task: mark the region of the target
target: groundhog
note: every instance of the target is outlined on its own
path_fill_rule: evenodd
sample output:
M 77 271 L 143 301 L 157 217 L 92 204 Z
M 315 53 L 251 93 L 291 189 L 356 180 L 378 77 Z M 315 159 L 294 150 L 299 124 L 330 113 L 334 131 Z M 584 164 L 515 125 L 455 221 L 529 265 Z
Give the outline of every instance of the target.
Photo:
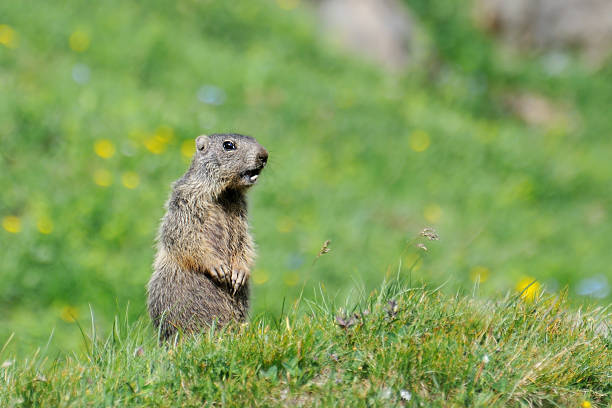
M 267 163 L 268 153 L 253 137 L 236 134 L 214 134 L 209 136 L 203 135 L 195 138 L 196 150 L 191 165 L 185 174 L 173 184 L 171 195 L 166 204 L 167 211 L 162 220 L 157 238 L 157 252 L 154 262 L 154 270 L 148 285 L 148 312 L 163 341 L 170 338 L 179 330 L 183 332 L 197 332 L 217 321 L 217 325 L 224 325 L 233 320 L 244 321 L 247 316 L 249 304 L 249 282 L 250 270 L 254 260 L 254 245 L 248 230 L 246 191 L 257 182 L 260 173 Z

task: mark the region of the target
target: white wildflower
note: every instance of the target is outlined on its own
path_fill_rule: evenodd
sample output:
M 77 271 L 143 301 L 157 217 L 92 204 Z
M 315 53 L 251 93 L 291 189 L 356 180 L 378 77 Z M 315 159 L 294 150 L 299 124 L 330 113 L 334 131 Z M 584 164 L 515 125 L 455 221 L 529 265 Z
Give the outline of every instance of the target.
M 406 390 L 400 390 L 400 396 L 402 400 L 409 401 L 411 400 L 411 396 L 412 397 L 410 392 Z

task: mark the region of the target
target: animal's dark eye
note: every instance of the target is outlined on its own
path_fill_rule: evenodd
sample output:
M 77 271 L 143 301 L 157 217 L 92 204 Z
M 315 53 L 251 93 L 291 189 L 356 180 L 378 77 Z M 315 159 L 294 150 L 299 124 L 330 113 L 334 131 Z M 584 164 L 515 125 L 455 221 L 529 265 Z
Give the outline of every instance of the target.
M 235 144 L 233 142 L 229 141 L 225 141 L 224 143 L 223 141 L 223 146 L 225 150 L 235 150 L 236 148 Z

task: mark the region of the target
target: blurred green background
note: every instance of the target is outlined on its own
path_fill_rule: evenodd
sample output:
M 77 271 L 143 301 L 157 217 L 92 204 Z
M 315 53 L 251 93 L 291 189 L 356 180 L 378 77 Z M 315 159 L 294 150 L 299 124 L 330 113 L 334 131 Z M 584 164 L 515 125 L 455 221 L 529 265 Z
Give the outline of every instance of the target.
M 283 303 L 292 304 L 302 292 L 311 299 L 320 284 L 331 297 L 341 300 L 355 295 L 355 288 L 369 292 L 398 269 L 407 276 L 413 263 L 412 281 L 470 291 L 479 280 L 479 296 L 488 297 L 519 288 L 534 279 L 553 293 L 568 285 L 572 302 L 609 304 L 612 264 L 610 211 L 612 203 L 612 64 L 604 60 L 594 67 L 576 49 L 562 53 L 562 69 L 550 70 L 550 61 L 559 55 L 509 47 L 476 24 L 467 2 L 406 0 L 424 40 L 419 57 L 400 69 L 389 69 L 348 52 L 323 33 L 313 4 L 298 0 L 180 1 L 172 2 L 0 2 L 0 212 L 1 344 L 14 332 L 12 350 L 29 351 L 45 345 L 52 331 L 51 348 L 72 352 L 82 340 L 74 318 L 87 327 L 91 308 L 100 327 L 108 330 L 114 316 L 128 314 L 132 320 L 145 315 L 145 287 L 151 272 L 155 234 L 172 182 L 183 174 L 193 152 L 193 138 L 202 133 L 235 131 L 255 136 L 270 152 L 270 163 L 250 195 L 250 216 L 259 254 L 253 277 L 253 314 L 279 315 Z M 420 261 L 412 240 L 426 226 L 434 227 L 441 237 Z M 330 239 L 332 251 L 313 262 L 325 240 Z

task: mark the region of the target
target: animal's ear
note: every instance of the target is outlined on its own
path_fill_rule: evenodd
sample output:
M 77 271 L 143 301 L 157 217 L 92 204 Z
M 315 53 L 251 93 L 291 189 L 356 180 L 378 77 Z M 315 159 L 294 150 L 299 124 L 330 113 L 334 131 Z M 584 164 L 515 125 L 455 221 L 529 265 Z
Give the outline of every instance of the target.
M 203 151 L 206 147 L 208 145 L 209 137 L 206 135 L 200 135 L 195 139 L 196 149 L 199 151 Z

